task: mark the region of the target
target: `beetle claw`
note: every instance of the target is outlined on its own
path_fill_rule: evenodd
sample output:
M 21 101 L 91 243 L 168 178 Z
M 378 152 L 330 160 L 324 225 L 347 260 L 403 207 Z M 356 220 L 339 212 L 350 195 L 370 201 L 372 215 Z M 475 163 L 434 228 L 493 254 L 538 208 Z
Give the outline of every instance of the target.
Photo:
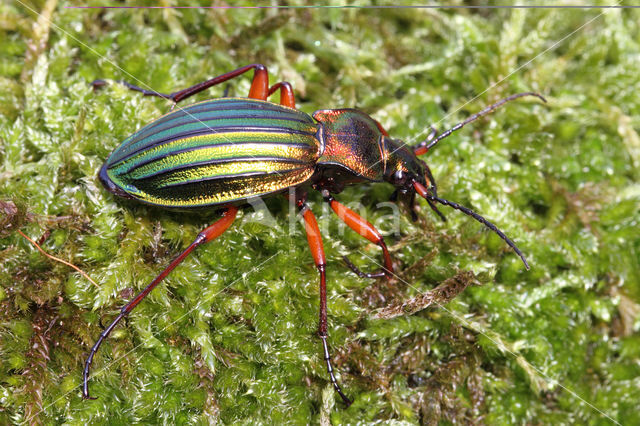
M 361 278 L 380 278 L 386 276 L 386 273 L 382 270 L 378 272 L 372 273 L 366 273 L 362 271 L 349 260 L 347 256 L 343 256 L 343 259 L 347 266 L 357 275 Z

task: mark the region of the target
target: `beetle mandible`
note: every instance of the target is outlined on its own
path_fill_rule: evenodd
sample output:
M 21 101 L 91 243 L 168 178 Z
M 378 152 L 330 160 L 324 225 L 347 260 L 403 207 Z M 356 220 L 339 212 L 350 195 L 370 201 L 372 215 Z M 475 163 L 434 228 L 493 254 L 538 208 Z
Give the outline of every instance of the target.
M 440 141 L 470 122 L 490 113 L 507 102 L 523 96 L 535 96 L 546 102 L 540 94 L 529 92 L 512 95 L 469 117 L 449 130 L 439 134 L 433 129 L 425 141 L 412 146 L 391 137 L 377 121 L 357 109 L 335 109 L 319 110 L 310 115 L 295 109 L 295 99 L 291 84 L 283 81 L 270 86 L 266 67 L 260 64 L 251 64 L 169 95 L 147 90 L 126 82 L 122 84 L 147 96 L 155 96 L 172 100 L 175 104 L 206 89 L 253 70 L 254 74 L 248 98 L 219 98 L 197 103 L 169 112 L 127 138 L 108 158 L 98 175 L 106 189 L 116 195 L 163 208 L 193 209 L 207 207 L 220 208 L 222 217 L 199 233 L 195 240 L 132 300 L 121 309 L 119 315 L 104 329 L 87 357 L 83 373 L 83 398 L 91 399 L 88 384 L 90 367 L 100 346 L 118 324 L 179 264 L 197 247 L 218 237 L 233 223 L 239 208 L 250 199 L 295 189 L 289 201 L 295 202 L 303 218 L 309 246 L 320 277 L 319 335 L 329 378 L 334 388 L 347 405 L 351 403 L 336 381 L 327 342 L 327 317 L 325 256 L 317 220 L 306 203 L 307 188 L 319 190 L 336 215 L 352 229 L 382 249 L 384 267 L 377 273 L 363 273 L 345 258 L 349 267 L 362 278 L 391 277 L 393 273 L 392 259 L 382 236 L 371 224 L 333 197 L 350 184 L 387 181 L 408 198 L 412 208 L 417 194 L 444 220 L 435 203 L 451 207 L 471 216 L 499 235 L 518 255 L 529 270 L 525 257 L 512 241 L 492 223 L 466 207 L 439 197 L 435 181 L 427 164 L 417 157 L 426 153 Z M 280 91 L 280 105 L 267 101 L 268 97 Z M 95 80 L 94 88 L 104 85 L 105 81 Z

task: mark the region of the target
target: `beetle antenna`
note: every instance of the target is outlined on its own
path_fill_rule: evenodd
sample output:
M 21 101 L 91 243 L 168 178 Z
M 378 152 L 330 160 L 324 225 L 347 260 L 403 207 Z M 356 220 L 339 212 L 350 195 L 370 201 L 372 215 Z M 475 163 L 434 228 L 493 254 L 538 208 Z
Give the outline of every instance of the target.
M 427 198 L 428 199 L 426 199 L 429 206 L 439 217 L 443 222 L 447 222 L 447 220 L 443 213 L 439 210 L 433 202 L 432 200 Z
M 423 155 L 435 146 L 440 141 L 451 135 L 455 131 L 459 130 L 467 124 L 487 115 L 493 112 L 498 108 L 508 102 L 525 96 L 534 96 L 546 103 L 546 99 L 541 95 L 535 92 L 524 92 L 509 96 L 487 107 L 481 111 L 472 115 L 465 120 L 455 125 L 455 126 L 439 135 L 435 136 L 432 131 L 427 139 L 413 147 L 416 155 Z
M 434 178 L 428 165 L 425 164 L 425 176 L 426 180 L 429 184 L 429 191 L 435 196 L 437 196 L 437 186 Z M 435 204 L 431 200 L 427 199 L 428 204 L 431 209 L 438 215 L 443 222 L 446 222 L 447 220 L 443 213 L 439 211 Z M 433 130 L 429 136 L 428 141 L 432 138 L 437 134 L 436 130 L 432 128 Z M 412 199 L 412 208 L 413 204 L 414 199 Z
M 524 255 L 515 244 L 512 240 L 511 240 L 499 229 L 492 223 L 480 215 L 468 208 L 451 201 L 437 197 L 437 196 L 429 194 L 427 188 L 420 183 L 414 182 L 414 187 L 419 194 L 428 201 L 434 201 L 453 208 L 462 212 L 467 215 L 472 217 L 493 231 L 511 247 L 522 260 L 527 270 L 531 269 Z

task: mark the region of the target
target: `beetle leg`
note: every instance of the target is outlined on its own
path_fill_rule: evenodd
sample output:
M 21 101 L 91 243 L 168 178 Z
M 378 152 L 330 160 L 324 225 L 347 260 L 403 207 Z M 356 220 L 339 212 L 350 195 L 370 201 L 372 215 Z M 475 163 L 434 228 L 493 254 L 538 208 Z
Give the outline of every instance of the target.
M 258 99 L 266 100 L 268 93 L 268 72 L 266 66 L 259 64 L 250 64 L 200 83 L 182 90 L 167 94 L 145 89 L 127 82 L 120 80 L 117 81 L 130 89 L 141 93 L 145 96 L 155 96 L 171 100 L 177 103 L 187 98 L 203 91 L 213 86 L 224 82 L 234 78 L 254 68 L 254 75 L 249 95 L 248 97 Z M 98 88 L 106 84 L 103 80 L 96 80 L 91 83 L 94 88 Z
M 343 260 L 348 267 L 358 276 L 361 278 L 367 278 L 371 279 L 376 278 L 381 278 L 385 276 L 385 273 L 382 271 L 372 273 L 368 273 L 364 272 L 358 268 L 355 264 L 353 264 L 347 256 L 343 256 Z
M 391 257 L 383 238 L 379 231 L 370 223 L 353 211 L 337 201 L 325 190 L 322 195 L 324 199 L 330 206 L 340 219 L 344 221 L 350 228 L 365 238 L 381 247 L 383 251 L 384 261 L 384 266 L 381 272 L 373 273 L 365 273 L 361 271 L 351 262 L 345 256 L 344 259 L 348 266 L 359 276 L 363 278 L 375 278 L 384 276 L 391 277 L 393 273 L 393 267 Z
M 280 90 L 280 104 L 295 109 L 295 98 L 292 87 L 290 83 L 285 81 L 277 83 L 269 88 L 268 95 L 269 96 L 276 92 L 278 90 Z
M 122 308 L 120 313 L 112 322 L 109 326 L 102 331 L 97 341 L 91 349 L 88 357 L 85 363 L 83 375 L 83 388 L 82 395 L 84 399 L 96 399 L 90 397 L 88 384 L 90 368 L 94 357 L 103 342 L 110 334 L 119 322 L 129 314 L 156 286 L 198 246 L 214 239 L 221 235 L 233 222 L 238 212 L 238 208 L 234 206 L 228 206 L 223 213 L 223 217 L 199 233 L 195 240 L 176 258 L 143 290 L 132 300 Z
M 343 392 L 336 379 L 332 365 L 327 340 L 328 335 L 327 330 L 327 307 L 326 284 L 326 263 L 323 245 L 318 225 L 315 216 L 303 199 L 299 199 L 297 203 L 304 220 L 308 243 L 317 268 L 320 274 L 320 298 L 319 325 L 318 334 L 322 341 L 323 349 L 323 353 L 331 383 L 346 405 L 350 406 L 351 402 Z

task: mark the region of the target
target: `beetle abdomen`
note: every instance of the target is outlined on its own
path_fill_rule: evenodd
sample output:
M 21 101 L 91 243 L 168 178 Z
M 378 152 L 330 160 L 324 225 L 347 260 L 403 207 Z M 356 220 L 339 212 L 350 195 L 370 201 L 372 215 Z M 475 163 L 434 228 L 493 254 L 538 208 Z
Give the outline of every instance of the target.
M 313 119 L 305 113 L 273 103 L 251 99 L 222 98 L 198 103 L 162 116 L 125 140 L 110 156 L 100 172 L 100 176 L 107 189 L 119 195 L 131 197 L 150 204 L 178 208 L 192 208 L 238 201 L 279 191 L 304 182 L 310 178 L 320 154 L 320 143 L 316 136 L 318 129 Z

